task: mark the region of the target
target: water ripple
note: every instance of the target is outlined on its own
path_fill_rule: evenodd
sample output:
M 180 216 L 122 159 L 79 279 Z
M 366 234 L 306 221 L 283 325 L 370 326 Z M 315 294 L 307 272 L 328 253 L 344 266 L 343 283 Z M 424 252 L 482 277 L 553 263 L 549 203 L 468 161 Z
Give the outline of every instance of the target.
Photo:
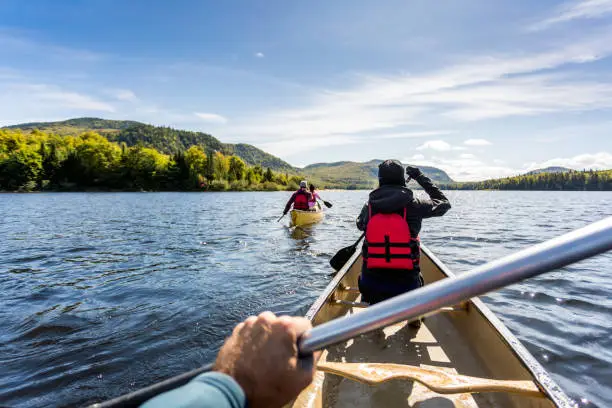
M 1 195 L 0 214 L 6 215 L 0 226 L 0 351 L 0 405 L 27 407 L 82 405 L 122 394 L 209 362 L 236 322 L 267 309 L 280 313 L 303 314 L 331 278 L 327 261 L 339 248 L 352 244 L 359 235 L 353 222 L 368 192 L 331 192 L 322 195 L 335 204 L 323 223 L 311 228 L 290 229 L 277 221 L 288 193 L 142 193 Z M 612 406 L 612 385 L 609 380 L 612 363 L 612 330 L 609 322 L 612 311 L 612 282 L 608 277 L 612 258 L 609 254 L 493 293 L 483 298 L 573 398 L 590 400 L 589 406 Z M 610 215 L 611 193 L 450 192 L 453 208 L 446 217 L 426 220 L 421 238 L 454 272 L 461 273 L 496 258 Z

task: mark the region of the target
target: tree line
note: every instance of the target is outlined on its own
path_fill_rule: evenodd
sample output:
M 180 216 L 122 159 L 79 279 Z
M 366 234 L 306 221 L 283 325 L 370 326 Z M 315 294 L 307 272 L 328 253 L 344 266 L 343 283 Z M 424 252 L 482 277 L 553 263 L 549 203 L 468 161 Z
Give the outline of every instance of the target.
M 532 174 L 474 182 L 452 183 L 446 184 L 444 187 L 448 189 L 467 190 L 545 190 L 549 191 L 554 190 L 577 191 L 612 191 L 612 170 L 603 170 L 599 171 L 589 170 L 583 171 L 573 171 L 553 173 L 546 173 Z
M 298 188 L 300 176 L 276 172 L 258 165 L 250 167 L 237 155 L 224 155 L 221 151 L 206 150 L 197 144 L 171 154 L 164 154 L 155 149 L 139 144 L 129 147 L 125 142 L 115 143 L 95 132 L 86 132 L 76 136 L 62 136 L 34 130 L 30 133 L 5 129 L 0 129 L 0 191 L 46 191 L 111 190 L 191 191 L 204 190 L 219 191 L 274 190 L 293 190 Z

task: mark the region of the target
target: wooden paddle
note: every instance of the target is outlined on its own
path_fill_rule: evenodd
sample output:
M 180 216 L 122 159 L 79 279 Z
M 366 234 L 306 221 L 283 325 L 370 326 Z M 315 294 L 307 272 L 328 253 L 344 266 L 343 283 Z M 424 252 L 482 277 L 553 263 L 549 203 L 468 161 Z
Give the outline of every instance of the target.
M 341 249 L 331 258 L 329 262 L 333 269 L 337 271 L 341 269 L 346 263 L 352 257 L 356 250 L 356 248 L 359 243 L 365 236 L 365 231 L 355 243 L 350 246 Z
M 417 381 L 436 393 L 443 394 L 475 393 L 482 392 L 501 392 L 516 393 L 538 397 L 544 396 L 534 382 L 530 381 L 506 380 L 498 380 L 467 376 L 448 372 L 438 369 L 388 363 L 346 363 L 320 362 L 317 366 L 318 370 L 340 376 L 370 385 L 374 385 L 395 379 L 411 380 Z

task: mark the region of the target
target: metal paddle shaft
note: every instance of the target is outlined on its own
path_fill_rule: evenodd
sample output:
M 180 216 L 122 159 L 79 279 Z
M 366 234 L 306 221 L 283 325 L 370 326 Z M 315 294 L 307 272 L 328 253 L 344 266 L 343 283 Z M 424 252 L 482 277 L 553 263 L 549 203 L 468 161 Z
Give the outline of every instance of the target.
M 412 320 L 437 310 L 529 278 L 554 270 L 612 249 L 612 216 L 601 221 L 510 255 L 496 261 L 490 262 L 454 278 L 445 279 L 372 306 L 359 313 L 322 324 L 310 330 L 301 337 L 298 346 L 301 355 L 306 355 L 331 345 L 346 341 L 356 336 L 405 320 Z

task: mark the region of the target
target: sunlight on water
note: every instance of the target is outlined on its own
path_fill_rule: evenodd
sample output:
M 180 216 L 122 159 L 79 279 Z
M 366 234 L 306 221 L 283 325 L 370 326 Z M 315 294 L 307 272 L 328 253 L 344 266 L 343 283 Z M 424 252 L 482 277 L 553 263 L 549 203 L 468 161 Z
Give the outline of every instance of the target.
M 84 404 L 122 394 L 209 362 L 235 322 L 269 308 L 278 313 L 303 314 L 331 278 L 327 260 L 340 248 L 353 243 L 359 235 L 353 222 L 368 193 L 333 191 L 321 195 L 334 204 L 323 223 L 297 232 L 276 221 L 289 194 L 285 193 L 142 193 L 1 195 L 0 200 L 0 238 L 0 365 L 0 405 L 28 407 Z M 611 297 L 612 283 L 608 277 L 612 264 L 612 257 L 607 255 L 512 286 L 483 298 L 559 383 L 582 406 L 612 406 L 612 385 L 608 379 L 612 362 Z M 551 192 L 450 192 L 453 208 L 445 217 L 425 220 L 421 239 L 456 273 L 611 215 L 611 193 Z

